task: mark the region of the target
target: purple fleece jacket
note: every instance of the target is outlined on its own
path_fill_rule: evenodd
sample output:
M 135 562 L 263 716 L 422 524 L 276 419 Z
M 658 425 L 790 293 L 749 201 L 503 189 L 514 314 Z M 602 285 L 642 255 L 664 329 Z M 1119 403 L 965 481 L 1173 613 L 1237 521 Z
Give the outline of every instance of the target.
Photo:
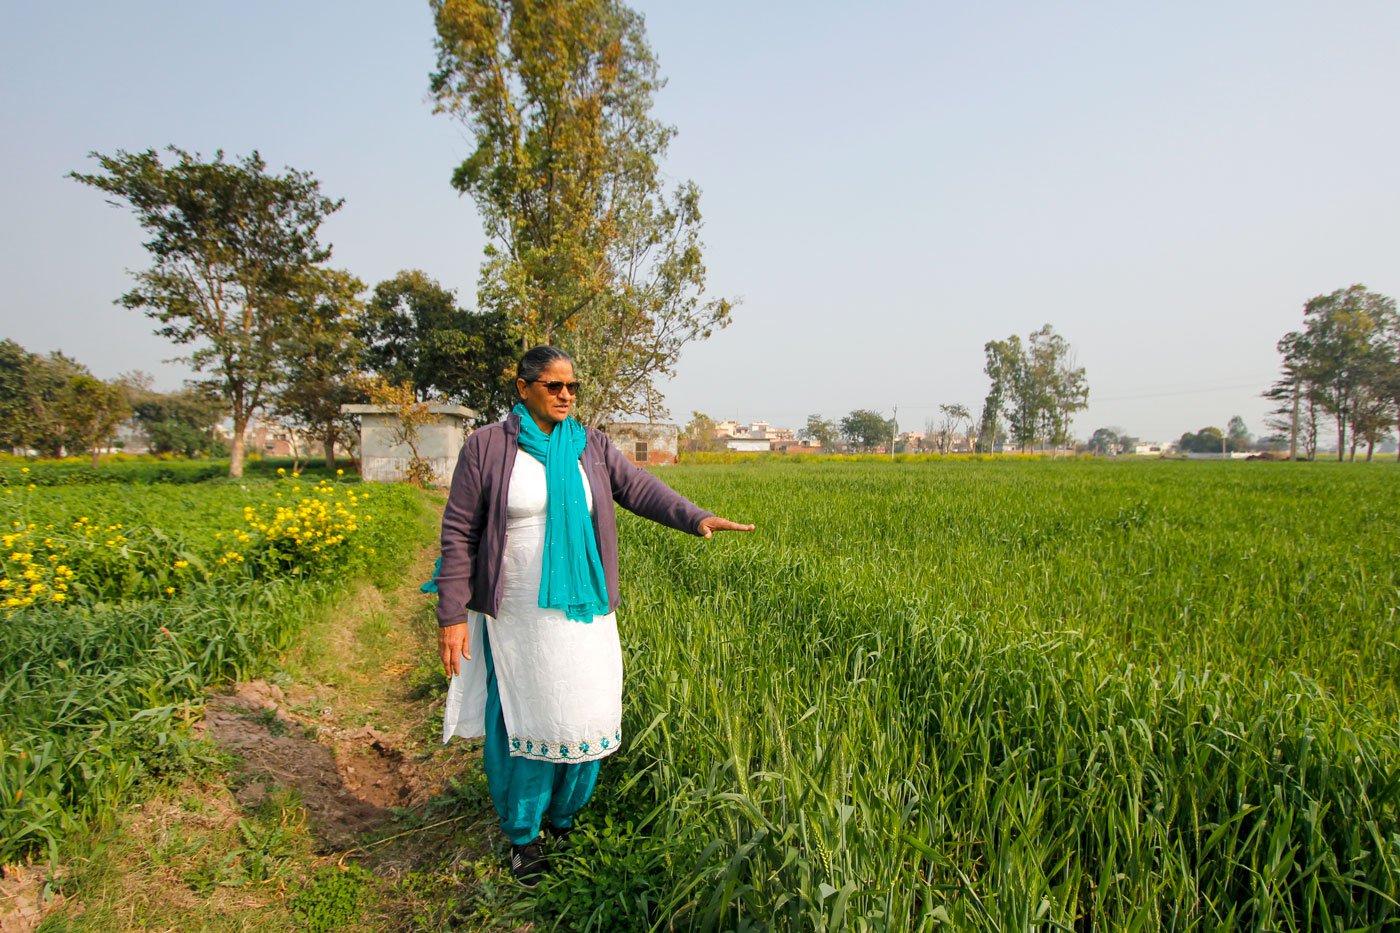
M 437 620 L 442 627 L 466 621 L 468 609 L 496 617 L 501 601 L 500 579 L 506 540 L 507 493 L 518 447 L 519 415 L 511 414 L 503 421 L 483 427 L 466 440 L 456 466 L 442 522 L 441 546 L 442 564 L 435 578 L 438 588 Z M 710 515 L 628 460 L 599 430 L 588 428 L 586 448 L 580 458 L 594 497 L 593 523 L 608 590 L 610 611 L 615 611 L 619 603 L 617 523 L 613 501 L 634 513 L 678 530 L 699 534 L 698 524 Z

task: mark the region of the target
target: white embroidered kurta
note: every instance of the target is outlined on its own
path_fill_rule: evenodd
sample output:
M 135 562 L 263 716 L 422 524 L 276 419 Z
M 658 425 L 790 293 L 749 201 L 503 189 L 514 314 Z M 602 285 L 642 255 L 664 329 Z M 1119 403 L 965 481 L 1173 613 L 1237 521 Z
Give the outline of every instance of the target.
M 486 674 L 481 634 L 484 624 L 489 636 L 495 674 L 512 756 L 559 762 L 588 761 L 613 753 L 620 743 L 622 660 L 615 614 L 595 617 L 590 624 L 569 620 L 562 611 L 538 607 L 545 531 L 547 490 L 544 465 L 523 451 L 516 456 L 508 490 L 506 543 L 502 572 L 502 599 L 497 619 L 472 611 L 468 619 L 471 654 L 449 685 L 443 731 L 444 743 L 454 736 L 470 738 L 485 734 Z M 583 481 L 590 514 L 593 507 L 592 491 L 585 474 Z

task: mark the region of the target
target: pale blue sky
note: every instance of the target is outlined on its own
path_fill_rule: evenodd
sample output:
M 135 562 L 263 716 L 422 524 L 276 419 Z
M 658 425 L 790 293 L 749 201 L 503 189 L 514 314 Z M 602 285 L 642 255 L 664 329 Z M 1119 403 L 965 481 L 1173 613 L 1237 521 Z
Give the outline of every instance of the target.
M 711 293 L 742 299 L 731 328 L 688 351 L 666 392 L 676 421 L 694 411 L 798 427 L 813 412 L 836 418 L 855 408 L 898 409 L 902 428 L 920 429 L 942 401 L 981 406 L 983 343 L 1050 323 L 1074 345 L 1091 387 L 1091 407 L 1075 421 L 1081 437 L 1104 424 L 1160 440 L 1241 414 L 1255 432 L 1263 428 L 1260 392 L 1277 373 L 1276 339 L 1297 324 L 1308 297 L 1357 282 L 1400 297 L 1400 135 L 1393 102 L 1400 87 L 1400 4 L 1389 2 L 957 3 L 638 3 L 668 83 L 655 112 L 679 129 L 665 171 L 702 187 Z M 6 125 L 0 152 L 0 270 L 5 286 L 0 332 L 37 351 L 61 348 L 106 377 L 140 367 L 173 388 L 184 375 L 144 317 L 111 305 L 145 261 L 135 221 L 63 174 L 88 168 L 86 152 L 166 146 L 239 155 L 257 147 L 272 166 L 308 169 L 346 206 L 325 227 L 338 264 L 372 284 L 403 268 L 423 268 L 473 305 L 483 238 L 472 202 L 456 197 L 447 179 L 468 148 L 464 131 L 425 102 L 433 38 L 427 3 L 248 1 L 235 5 L 146 0 L 82 3 L 6 5 L 0 17 L 0 98 Z

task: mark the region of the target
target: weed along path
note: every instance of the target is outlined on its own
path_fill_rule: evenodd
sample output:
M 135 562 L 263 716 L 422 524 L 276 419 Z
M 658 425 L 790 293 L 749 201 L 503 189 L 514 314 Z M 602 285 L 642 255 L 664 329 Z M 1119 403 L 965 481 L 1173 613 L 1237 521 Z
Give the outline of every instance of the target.
M 168 782 L 93 838 L 90 857 L 64 866 L 50 883 L 51 897 L 39 930 L 384 930 L 444 928 L 526 929 L 505 917 L 515 896 L 495 847 L 494 817 L 480 771 L 478 747 L 470 743 L 440 744 L 442 679 L 431 602 L 417 588 L 431 574 L 436 548 L 423 548 L 400 580 L 383 589 L 366 583 L 317 621 L 274 671 L 207 699 L 199 725 L 205 757 L 197 774 Z M 38 878 L 3 920 L 3 932 L 35 930 Z

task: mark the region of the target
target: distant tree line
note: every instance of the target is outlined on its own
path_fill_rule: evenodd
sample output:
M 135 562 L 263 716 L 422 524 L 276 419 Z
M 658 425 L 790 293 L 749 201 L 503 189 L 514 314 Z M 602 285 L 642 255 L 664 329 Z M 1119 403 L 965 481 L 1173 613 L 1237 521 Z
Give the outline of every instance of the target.
M 1302 328 L 1285 334 L 1277 344 L 1283 359 L 1281 376 L 1263 395 L 1274 403 L 1268 424 L 1286 442 L 1291 457 L 1314 458 L 1324 431 L 1335 431 L 1337 459 L 1354 458 L 1363 444 L 1369 461 L 1377 445 L 1388 439 L 1392 428 L 1400 427 L 1400 320 L 1394 299 L 1371 291 L 1359 284 L 1310 299 L 1304 306 Z
M 11 339 L 0 340 L 0 447 L 36 450 L 45 455 L 56 456 L 71 450 L 93 450 L 94 462 L 97 450 L 132 412 L 128 395 L 118 386 L 95 378 L 85 366 L 57 351 L 42 355 L 30 352 Z

